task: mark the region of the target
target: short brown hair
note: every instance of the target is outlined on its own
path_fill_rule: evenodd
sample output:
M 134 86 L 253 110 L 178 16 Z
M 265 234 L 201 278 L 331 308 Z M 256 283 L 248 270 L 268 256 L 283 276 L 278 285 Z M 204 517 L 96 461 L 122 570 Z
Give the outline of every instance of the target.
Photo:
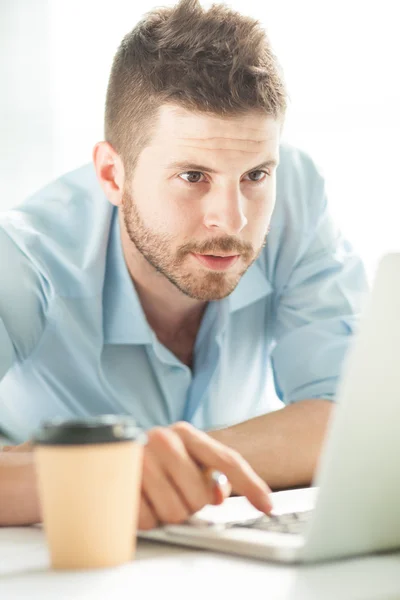
M 259 110 L 283 122 L 287 106 L 285 86 L 280 66 L 272 50 L 266 33 L 257 20 L 243 15 L 222 4 L 215 4 L 207 11 L 202 8 L 198 0 L 182 0 L 173 8 L 157 8 L 147 13 L 123 39 L 114 57 L 107 90 L 105 114 L 105 140 L 111 144 L 121 157 L 127 171 L 132 173 L 139 153 L 149 141 L 151 136 L 151 126 L 155 121 L 159 107 L 166 103 L 173 103 L 192 111 L 213 114 L 219 116 L 238 115 L 251 110 Z

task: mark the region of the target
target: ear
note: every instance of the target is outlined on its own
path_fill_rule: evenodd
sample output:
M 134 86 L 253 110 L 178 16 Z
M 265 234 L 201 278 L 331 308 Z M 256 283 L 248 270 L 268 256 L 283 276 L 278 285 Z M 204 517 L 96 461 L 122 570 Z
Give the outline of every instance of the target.
M 116 206 L 120 206 L 122 202 L 125 176 L 124 167 L 121 158 L 111 145 L 107 142 L 101 141 L 94 146 L 92 155 L 97 177 L 106 196 L 111 203 Z

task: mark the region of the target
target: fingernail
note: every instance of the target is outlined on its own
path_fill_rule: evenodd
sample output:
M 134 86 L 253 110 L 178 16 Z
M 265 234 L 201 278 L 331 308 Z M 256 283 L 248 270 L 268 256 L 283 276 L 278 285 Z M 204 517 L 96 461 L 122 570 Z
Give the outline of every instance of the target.
M 262 510 L 267 513 L 268 513 L 272 510 L 273 506 L 268 496 L 263 496 L 261 499 Z

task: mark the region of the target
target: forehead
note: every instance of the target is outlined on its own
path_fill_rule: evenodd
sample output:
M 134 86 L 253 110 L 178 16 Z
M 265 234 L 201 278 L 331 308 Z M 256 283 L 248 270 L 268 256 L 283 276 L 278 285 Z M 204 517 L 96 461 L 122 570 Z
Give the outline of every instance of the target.
M 168 139 L 168 145 L 176 147 L 216 150 L 237 150 L 242 152 L 261 153 L 266 149 L 277 148 L 279 141 L 281 123 L 272 117 L 258 112 L 249 112 L 245 114 L 225 117 L 201 113 L 195 113 L 175 105 L 164 105 L 159 108 L 158 119 L 155 125 L 151 146 L 163 145 L 165 152 L 165 143 Z

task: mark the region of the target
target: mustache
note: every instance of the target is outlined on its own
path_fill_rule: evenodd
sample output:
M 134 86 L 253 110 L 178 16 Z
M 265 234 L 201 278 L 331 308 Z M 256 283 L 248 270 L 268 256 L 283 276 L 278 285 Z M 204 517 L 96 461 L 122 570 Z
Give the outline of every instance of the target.
M 242 256 L 245 260 L 249 260 L 254 254 L 254 250 L 251 244 L 242 242 L 240 242 L 234 238 L 230 237 L 226 237 L 224 238 L 216 238 L 205 241 L 201 243 L 195 243 L 191 242 L 181 246 L 178 251 L 178 258 L 182 258 L 190 253 L 203 254 L 218 254 L 218 252 L 237 254 Z

